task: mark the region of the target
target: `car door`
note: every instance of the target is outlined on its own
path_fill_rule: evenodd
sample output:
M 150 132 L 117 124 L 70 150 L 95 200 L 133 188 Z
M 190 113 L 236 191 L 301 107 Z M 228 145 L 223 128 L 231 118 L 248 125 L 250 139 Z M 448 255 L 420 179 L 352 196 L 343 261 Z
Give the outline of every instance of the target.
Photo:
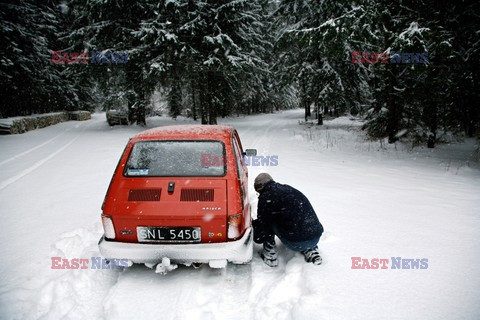
M 236 160 L 237 166 L 237 174 L 239 181 L 241 193 L 242 203 L 242 208 L 246 216 L 245 225 L 247 228 L 250 224 L 250 207 L 248 197 L 248 170 L 243 159 L 243 149 L 237 132 L 235 130 L 232 137 L 232 143 Z

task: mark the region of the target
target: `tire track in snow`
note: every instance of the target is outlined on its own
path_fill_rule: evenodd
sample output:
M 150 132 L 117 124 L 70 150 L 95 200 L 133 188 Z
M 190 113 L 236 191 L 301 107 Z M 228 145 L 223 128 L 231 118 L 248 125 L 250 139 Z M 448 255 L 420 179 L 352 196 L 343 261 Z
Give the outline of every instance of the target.
M 116 282 L 108 289 L 104 299 L 102 300 L 103 318 L 120 320 L 125 319 L 146 319 L 151 315 L 156 313 L 161 314 L 163 319 L 191 319 L 190 313 L 190 309 L 196 307 L 195 300 L 193 297 L 195 291 L 202 286 L 199 285 L 204 279 L 201 275 L 198 270 L 181 266 L 177 269 L 170 272 L 165 275 L 160 275 L 155 273 L 155 266 L 151 269 L 141 264 L 135 264 L 119 274 Z M 130 308 L 132 303 L 141 305 L 141 309 Z M 127 293 L 140 288 L 142 289 L 133 295 Z
M 262 134 L 257 136 L 258 137 L 254 140 L 254 144 L 260 146 L 265 153 L 268 153 L 271 142 L 270 139 L 269 134 L 271 130 L 277 123 L 269 119 L 268 124 L 266 124 L 262 129 Z
M 61 136 L 71 129 L 72 128 L 69 128 L 63 132 L 44 142 L 32 148 L 18 154 L 12 157 L 1 162 L 0 161 L 0 166 L 15 160 L 36 150 L 48 144 Z
M 45 163 L 53 158 L 67 148 L 80 137 L 81 133 L 85 131 L 86 128 L 90 127 L 95 123 L 91 122 L 85 123 L 87 124 L 82 123 L 76 124 L 54 137 L 46 141 L 38 146 L 28 150 L 9 159 L 3 161 L 0 165 L 11 161 L 31 152 L 38 149 L 40 146 L 44 146 L 61 136 L 67 132 L 73 129 L 79 129 L 78 134 L 62 147 L 45 158 L 35 163 L 31 166 L 18 174 L 0 183 L 0 190 L 2 190 L 35 170 Z
M 287 255 L 291 257 L 281 257 L 279 269 L 275 270 L 271 270 L 261 278 L 256 279 L 258 289 L 251 294 L 250 303 L 253 309 L 254 319 L 289 319 L 294 318 L 292 312 L 296 304 L 302 297 L 304 293 L 302 289 L 302 276 L 304 267 L 302 258 L 293 256 L 290 254 Z M 264 270 L 269 267 L 261 266 Z
M 53 158 L 67 148 L 77 140 L 78 136 L 77 136 L 61 148 L 42 160 L 35 163 L 35 164 L 24 170 L 18 174 L 0 183 L 0 190 L 2 190 L 30 173 L 35 170 L 48 161 Z

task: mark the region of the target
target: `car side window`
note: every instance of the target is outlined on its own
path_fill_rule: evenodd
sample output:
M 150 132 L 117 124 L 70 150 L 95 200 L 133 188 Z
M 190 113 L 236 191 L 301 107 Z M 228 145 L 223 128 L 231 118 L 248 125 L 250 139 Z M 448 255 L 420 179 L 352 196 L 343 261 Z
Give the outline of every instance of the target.
M 246 174 L 244 166 L 243 156 L 241 148 L 238 139 L 237 135 L 233 135 L 232 141 L 235 156 L 237 164 L 237 170 L 238 178 L 240 185 L 242 208 L 243 209 L 244 209 L 244 205 L 245 197 L 247 192 L 246 189 L 246 184 L 242 182 Z
M 239 146 L 236 135 L 234 135 L 233 138 L 233 143 L 234 151 L 238 169 L 238 172 L 239 178 L 243 176 L 244 172 L 242 155 L 242 151 L 240 147 Z

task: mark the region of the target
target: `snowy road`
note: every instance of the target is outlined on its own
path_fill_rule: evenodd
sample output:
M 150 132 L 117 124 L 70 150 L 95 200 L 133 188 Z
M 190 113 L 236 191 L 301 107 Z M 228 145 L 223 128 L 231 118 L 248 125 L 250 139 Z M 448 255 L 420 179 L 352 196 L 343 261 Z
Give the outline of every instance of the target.
M 122 272 L 107 270 L 52 270 L 50 257 L 85 258 L 99 256 L 96 243 L 101 233 L 100 206 L 115 166 L 128 138 L 144 129 L 137 127 L 107 127 L 104 114 L 95 114 L 90 121 L 64 123 L 20 135 L 0 136 L 0 205 L 1 210 L 0 319 L 9 319 L 352 319 L 480 319 L 480 281 L 478 248 L 480 244 L 480 167 L 474 161 L 474 141 L 469 140 L 461 144 L 440 146 L 434 150 L 414 149 L 399 144 L 394 146 L 365 141 L 357 123 L 345 118 L 328 121 L 322 128 L 300 125 L 302 110 L 294 110 L 276 114 L 224 119 L 221 123 L 236 126 L 245 148 L 257 148 L 260 155 L 278 155 L 278 167 L 250 167 L 250 188 L 257 173 L 267 171 L 278 181 L 298 188 L 310 198 L 326 230 L 319 246 L 325 263 L 319 267 L 305 264 L 302 257 L 281 247 L 280 267 L 276 269 L 267 268 L 256 255 L 250 266 L 229 266 L 227 270 L 197 269 L 181 267 L 165 276 L 160 276 L 144 266 L 136 265 Z M 352 270 L 352 257 L 428 259 L 428 269 L 398 270 Z M 148 126 L 188 123 L 192 120 L 155 118 L 148 121 Z M 250 200 L 257 205 L 253 191 Z

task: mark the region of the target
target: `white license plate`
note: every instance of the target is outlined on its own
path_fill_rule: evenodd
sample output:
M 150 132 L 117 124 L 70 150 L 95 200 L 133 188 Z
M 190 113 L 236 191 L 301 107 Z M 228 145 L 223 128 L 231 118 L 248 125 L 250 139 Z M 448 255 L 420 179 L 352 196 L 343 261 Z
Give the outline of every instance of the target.
M 137 237 L 139 242 L 162 242 L 193 243 L 201 241 L 201 227 L 137 227 Z

